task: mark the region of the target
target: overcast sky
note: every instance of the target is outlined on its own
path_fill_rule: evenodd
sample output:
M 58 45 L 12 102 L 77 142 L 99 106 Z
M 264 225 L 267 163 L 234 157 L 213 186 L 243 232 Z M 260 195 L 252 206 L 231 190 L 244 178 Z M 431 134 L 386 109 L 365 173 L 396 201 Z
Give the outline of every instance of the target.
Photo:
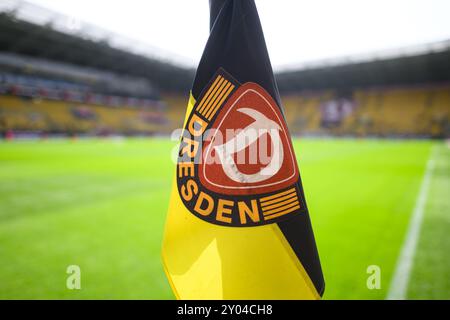
M 275 68 L 283 66 L 345 56 L 362 54 L 377 51 L 433 42 L 450 38 L 450 0 L 275 0 L 256 0 L 272 63 Z M 176 54 L 193 66 L 198 62 L 208 36 L 209 18 L 208 0 L 128 0 L 124 1 L 112 0 L 28 0 L 31 2 L 90 23 Z

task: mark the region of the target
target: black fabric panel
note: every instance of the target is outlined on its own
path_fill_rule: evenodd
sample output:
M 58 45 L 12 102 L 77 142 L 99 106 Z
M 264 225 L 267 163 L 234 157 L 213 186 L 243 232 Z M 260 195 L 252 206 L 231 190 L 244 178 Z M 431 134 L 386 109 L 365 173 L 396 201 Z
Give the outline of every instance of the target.
M 278 223 L 280 229 L 304 267 L 320 296 L 324 295 L 325 283 L 320 262 L 310 218 L 307 209 L 305 214 L 296 215 L 289 219 Z M 306 207 L 306 201 L 301 181 L 300 179 L 299 184 L 301 196 Z
M 254 0 L 210 0 L 210 25 L 211 29 L 209 38 L 199 65 L 192 89 L 193 96 L 197 99 L 204 88 L 219 68 L 223 68 L 241 83 L 254 82 L 262 86 L 281 107 L 280 95 L 274 77 L 264 38 L 262 29 Z M 324 290 L 324 281 L 308 211 L 303 214 L 299 214 L 278 224 L 282 232 L 298 257 L 315 286 L 321 296 Z M 303 202 L 306 207 L 302 185 L 300 179 L 298 187 L 301 191 Z
M 210 3 L 210 32 L 213 28 L 213 26 L 220 12 L 220 11 L 224 5 L 228 0 L 210 0 L 209 5 Z
M 205 86 L 221 66 L 223 68 L 235 78 L 242 83 L 249 82 L 256 82 L 269 92 L 278 104 L 280 104 L 280 99 L 275 81 L 262 30 L 255 4 L 253 0 L 210 0 L 210 7 L 215 11 L 210 14 L 215 20 L 207 43 L 198 67 L 192 90 L 193 95 L 196 100 Z

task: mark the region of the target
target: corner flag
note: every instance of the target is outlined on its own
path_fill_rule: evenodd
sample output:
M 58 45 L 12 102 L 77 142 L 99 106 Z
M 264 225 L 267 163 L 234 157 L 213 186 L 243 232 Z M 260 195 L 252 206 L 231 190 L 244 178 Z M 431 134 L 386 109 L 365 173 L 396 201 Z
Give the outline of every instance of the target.
M 187 109 L 183 132 L 181 137 L 178 157 L 163 241 L 162 254 L 165 271 L 176 297 L 180 299 L 320 299 L 324 290 L 324 282 L 294 150 L 286 123 L 254 0 L 210 0 L 210 35 L 197 71 Z

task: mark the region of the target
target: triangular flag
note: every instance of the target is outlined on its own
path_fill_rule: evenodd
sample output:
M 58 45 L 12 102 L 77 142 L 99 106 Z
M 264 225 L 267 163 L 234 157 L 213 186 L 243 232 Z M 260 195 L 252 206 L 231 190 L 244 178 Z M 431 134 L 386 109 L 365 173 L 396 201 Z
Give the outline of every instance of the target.
M 162 248 L 163 262 L 168 279 L 177 298 L 184 299 L 320 299 L 324 290 L 324 282 L 294 150 L 284 116 L 254 0 L 210 0 L 211 29 L 209 38 L 196 74 L 188 105 L 179 151 Z

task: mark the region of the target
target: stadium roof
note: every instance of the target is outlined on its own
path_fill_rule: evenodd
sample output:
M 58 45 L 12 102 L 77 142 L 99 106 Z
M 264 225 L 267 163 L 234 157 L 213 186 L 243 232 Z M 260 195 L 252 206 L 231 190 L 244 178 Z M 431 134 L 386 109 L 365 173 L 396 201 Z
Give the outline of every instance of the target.
M 450 82 L 450 40 L 432 44 L 382 52 L 361 56 L 350 57 L 316 62 L 312 64 L 307 64 L 292 66 L 277 74 L 277 79 L 280 89 L 285 92 L 309 89 L 345 89 L 357 87 L 385 86 L 394 85 L 409 85 Z
M 14 7 L 0 6 L 0 51 L 54 61 L 147 79 L 163 91 L 188 91 L 194 75 L 193 70 L 171 61 L 171 57 L 164 58 L 162 52 L 140 51 L 136 49 L 139 45 L 133 45 L 126 41 L 115 41 L 100 29 L 89 26 L 72 30 L 60 15 L 50 16 L 44 14 L 34 15 L 20 7 L 18 12 Z M 286 67 L 276 74 L 280 91 L 289 92 L 305 90 L 340 89 L 344 90 L 357 87 L 435 83 L 450 82 L 450 40 L 437 43 L 397 50 L 374 53 L 369 55 L 343 58 Z M 35 21 L 39 15 L 42 21 Z M 2 4 L 15 2 L 8 0 Z
M 41 25 L 51 26 L 52 29 L 67 34 L 94 41 L 108 43 L 111 47 L 155 59 L 173 63 L 182 66 L 189 67 L 191 66 L 185 58 L 172 52 L 148 44 L 111 31 L 90 23 L 80 20 L 73 16 L 69 16 L 39 5 L 23 0 L 2 0 L 0 3 L 0 12 L 5 12 L 14 15 L 17 19 L 29 22 L 37 25 Z
M 67 33 L 56 29 L 50 24 L 40 25 L 17 18 L 14 12 L 0 12 L 0 51 L 12 53 L 88 67 L 115 72 L 115 73 L 147 78 L 155 85 L 161 89 L 170 91 L 187 90 L 190 86 L 193 75 L 193 70 L 175 64 L 170 61 L 135 53 L 118 48 L 103 40 L 96 40 L 79 35 Z

